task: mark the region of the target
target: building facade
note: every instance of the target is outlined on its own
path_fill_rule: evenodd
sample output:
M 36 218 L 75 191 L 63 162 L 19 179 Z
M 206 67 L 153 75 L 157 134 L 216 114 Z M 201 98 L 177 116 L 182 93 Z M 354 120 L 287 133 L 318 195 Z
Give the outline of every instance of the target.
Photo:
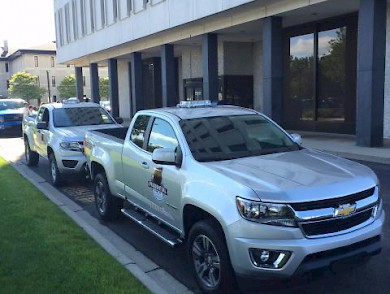
M 55 101 L 57 99 L 61 99 L 59 92 L 57 88 L 65 77 L 75 73 L 74 65 L 59 64 L 57 63 L 56 50 L 53 48 L 47 48 L 49 46 L 45 46 L 46 48 L 41 48 L 19 49 L 9 54 L 3 54 L 4 56 L 0 58 L 0 95 L 3 97 L 8 97 L 9 95 L 8 89 L 10 80 L 13 74 L 25 71 L 38 77 L 37 85 L 46 90 L 41 100 L 43 102 Z M 83 90 L 86 96 L 89 97 L 91 92 L 90 85 L 89 70 L 88 69 L 84 72 L 83 81 Z M 107 68 L 101 68 L 99 71 L 101 77 L 107 77 Z
M 174 105 L 181 100 L 210 99 L 222 103 L 239 105 L 260 110 L 288 129 L 338 133 L 356 135 L 357 144 L 363 146 L 382 146 L 384 137 L 390 139 L 390 37 L 385 30 L 390 27 L 390 9 L 386 0 L 272 0 L 65 0 L 55 0 L 55 15 L 58 63 L 74 65 L 79 88 L 78 95 L 84 95 L 81 86 L 82 74 L 87 68 L 91 70 L 91 95 L 94 100 L 98 100 L 96 67 L 107 66 L 110 80 L 110 98 L 114 115 L 130 117 L 139 109 Z

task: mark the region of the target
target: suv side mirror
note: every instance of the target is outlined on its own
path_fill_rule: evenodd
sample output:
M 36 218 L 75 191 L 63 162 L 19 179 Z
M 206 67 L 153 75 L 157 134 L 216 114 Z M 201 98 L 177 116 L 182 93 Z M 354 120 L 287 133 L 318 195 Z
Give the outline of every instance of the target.
M 122 124 L 124 120 L 122 119 L 124 118 L 118 117 L 113 118 L 115 119 L 115 120 L 118 124 Z
M 152 154 L 152 161 L 157 164 L 170 165 L 174 165 L 177 167 L 181 167 L 182 161 L 182 153 L 180 147 L 178 147 L 174 149 L 172 148 L 159 148 L 154 150 Z
M 36 122 L 38 123 L 36 125 L 37 129 L 42 129 L 47 130 L 48 128 L 48 122 L 44 121 L 40 122 Z

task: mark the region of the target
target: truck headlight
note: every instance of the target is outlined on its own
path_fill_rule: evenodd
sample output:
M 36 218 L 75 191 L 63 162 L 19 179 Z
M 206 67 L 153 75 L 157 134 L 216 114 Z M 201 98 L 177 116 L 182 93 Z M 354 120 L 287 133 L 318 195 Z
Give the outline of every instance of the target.
M 60 145 L 61 148 L 66 150 L 73 151 L 82 152 L 83 146 L 83 145 L 78 142 L 61 142 Z
M 240 197 L 236 197 L 236 202 L 238 210 L 241 216 L 245 219 L 251 221 L 258 222 L 264 224 L 280 226 L 293 227 L 297 227 L 294 214 L 290 207 L 284 204 L 267 203 L 263 202 L 244 199 Z

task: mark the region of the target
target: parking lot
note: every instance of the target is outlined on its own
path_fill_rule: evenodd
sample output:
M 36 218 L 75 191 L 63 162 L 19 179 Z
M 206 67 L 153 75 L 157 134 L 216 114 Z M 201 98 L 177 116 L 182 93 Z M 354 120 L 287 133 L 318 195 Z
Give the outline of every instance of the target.
M 387 285 L 390 274 L 390 268 L 388 264 L 390 260 L 390 243 L 388 237 L 390 230 L 388 222 L 386 221 L 383 239 L 383 250 L 381 254 L 372 258 L 368 264 L 362 267 L 357 267 L 352 265 L 352 269 L 341 268 L 337 271 L 326 271 L 288 281 L 259 282 L 245 281 L 241 282 L 246 293 L 315 293 L 388 293 Z M 197 288 L 187 267 L 184 246 L 174 249 L 167 246 L 149 233 L 124 217 L 120 217 L 119 221 L 104 224 L 145 255 L 192 291 L 198 293 Z M 73 179 L 64 184 L 59 190 L 85 209 L 92 216 L 97 217 L 91 184 L 79 179 Z M 376 172 L 381 182 L 382 196 L 384 200 L 384 208 L 388 216 L 390 209 L 390 169 L 390 165 L 368 163 L 364 162 Z M 23 143 L 21 138 L 2 138 L 0 140 L 0 156 L 19 158 L 21 164 L 24 164 L 23 153 Z M 50 179 L 48 161 L 41 158 L 38 167 L 30 168 L 47 181 Z

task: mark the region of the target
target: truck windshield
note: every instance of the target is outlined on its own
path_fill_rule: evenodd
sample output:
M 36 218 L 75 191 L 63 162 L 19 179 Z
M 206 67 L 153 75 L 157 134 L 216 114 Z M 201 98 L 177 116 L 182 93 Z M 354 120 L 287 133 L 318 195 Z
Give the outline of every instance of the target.
M 99 107 L 77 107 L 73 108 L 61 108 L 53 110 L 53 120 L 55 127 L 61 127 L 82 126 L 91 125 L 110 124 L 114 124 L 114 122 L 111 118 L 106 111 Z
M 201 118 L 185 120 L 180 121 L 180 124 L 194 158 L 198 161 L 210 161 L 225 160 L 253 156 L 282 152 L 295 151 L 301 148 L 294 142 L 282 131 L 270 121 L 261 115 L 239 115 L 237 116 L 224 116 Z

